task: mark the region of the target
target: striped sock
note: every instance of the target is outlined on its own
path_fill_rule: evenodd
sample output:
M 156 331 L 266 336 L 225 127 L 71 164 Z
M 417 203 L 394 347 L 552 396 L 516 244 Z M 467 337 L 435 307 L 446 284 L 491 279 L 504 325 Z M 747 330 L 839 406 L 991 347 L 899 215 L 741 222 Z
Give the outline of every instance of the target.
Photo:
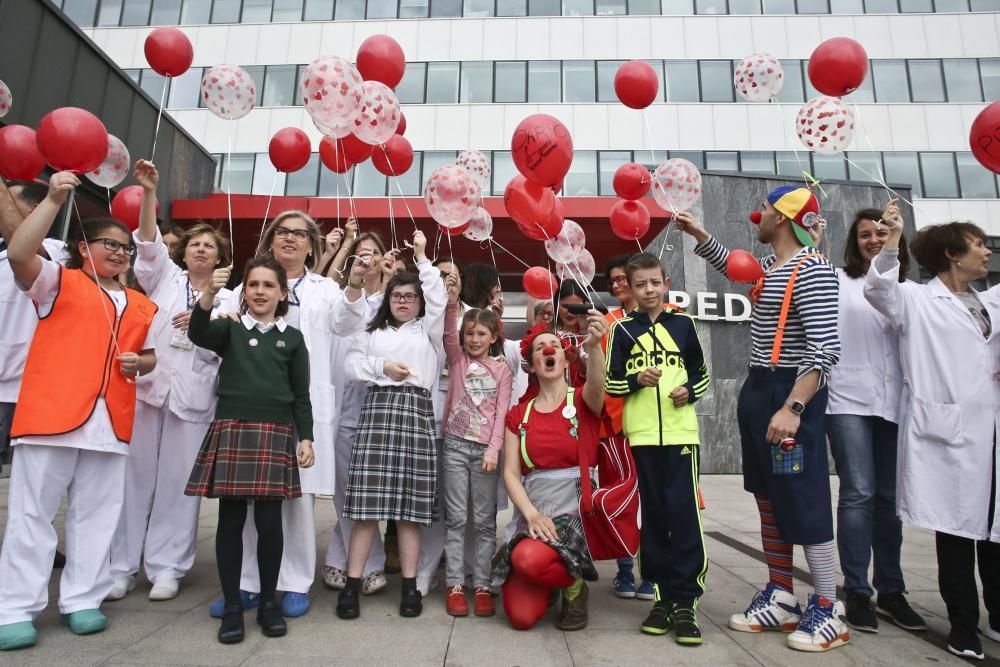
M 776 523 L 771 502 L 768 498 L 760 495 L 755 495 L 761 519 L 761 530 L 762 544 L 769 571 L 769 583 L 774 585 L 790 593 L 794 593 L 792 575 L 793 545 L 785 543 L 782 539 Z
M 812 576 L 815 592 L 832 602 L 836 600 L 836 580 L 837 574 L 836 569 L 835 546 L 834 540 L 824 543 L 809 545 L 804 545 L 805 556 Z

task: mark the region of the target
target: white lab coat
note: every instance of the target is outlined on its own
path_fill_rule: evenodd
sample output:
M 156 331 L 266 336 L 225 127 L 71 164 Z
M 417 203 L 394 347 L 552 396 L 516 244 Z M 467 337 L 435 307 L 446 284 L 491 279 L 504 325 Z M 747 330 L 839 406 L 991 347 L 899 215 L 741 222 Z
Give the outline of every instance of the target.
M 989 339 L 983 337 L 980 326 L 959 299 L 936 277 L 926 285 L 898 282 L 899 264 L 881 274 L 874 260 L 866 277 L 865 298 L 899 329 L 899 345 L 904 378 L 900 409 L 899 448 L 897 468 L 897 512 L 903 521 L 917 526 L 967 538 L 1000 542 L 1000 511 L 996 511 L 993 525 L 988 525 L 991 480 L 997 474 L 994 450 L 1000 412 L 1000 384 L 993 377 L 1000 368 L 1000 286 L 978 294 L 991 319 L 992 329 Z

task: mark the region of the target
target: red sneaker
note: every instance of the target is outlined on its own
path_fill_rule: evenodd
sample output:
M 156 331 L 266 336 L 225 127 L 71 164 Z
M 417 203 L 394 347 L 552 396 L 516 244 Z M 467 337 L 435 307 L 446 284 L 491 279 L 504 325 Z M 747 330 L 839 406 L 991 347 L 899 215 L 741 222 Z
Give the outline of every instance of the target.
M 495 616 L 495 609 L 491 591 L 488 587 L 479 586 L 475 588 L 474 599 L 475 616 L 487 617 Z
M 469 608 L 465 596 L 464 586 L 459 585 L 448 587 L 446 591 L 446 607 L 448 615 L 457 616 L 468 616 L 469 612 Z

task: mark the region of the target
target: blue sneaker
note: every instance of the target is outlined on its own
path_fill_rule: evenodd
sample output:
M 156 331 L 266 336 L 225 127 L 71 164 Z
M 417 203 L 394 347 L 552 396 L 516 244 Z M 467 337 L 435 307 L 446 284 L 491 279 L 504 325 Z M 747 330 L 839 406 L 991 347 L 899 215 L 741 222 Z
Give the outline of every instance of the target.
M 298 617 L 308 613 L 310 606 L 310 601 L 307 593 L 285 592 L 281 602 L 281 612 L 284 617 Z
M 619 569 L 613 581 L 613 590 L 616 597 L 627 599 L 631 599 L 635 598 L 636 594 L 635 578 L 631 570 Z
M 655 591 L 653 585 L 649 580 L 643 579 L 635 593 L 635 598 L 638 599 L 651 601 L 655 599 Z
M 786 641 L 787 646 L 795 650 L 811 652 L 824 652 L 848 643 L 850 638 L 848 627 L 842 618 L 845 614 L 843 603 L 839 601 L 834 602 L 813 593 L 809 598 L 808 604 L 796 630 L 787 636 Z
M 251 593 L 244 590 L 240 590 L 240 597 L 243 610 L 256 609 L 260 603 L 260 597 L 258 593 Z M 225 605 L 225 601 L 224 597 L 220 597 L 210 605 L 209 611 L 211 618 L 221 618 Z

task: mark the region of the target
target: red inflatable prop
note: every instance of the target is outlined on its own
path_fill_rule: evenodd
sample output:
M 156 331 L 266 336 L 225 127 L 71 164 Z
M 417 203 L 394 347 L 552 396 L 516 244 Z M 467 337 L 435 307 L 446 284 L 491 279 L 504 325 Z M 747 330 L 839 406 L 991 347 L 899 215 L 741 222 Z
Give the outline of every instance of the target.
M 815 88 L 824 95 L 839 97 L 847 95 L 860 87 L 868 72 L 868 58 L 863 46 L 854 40 L 846 37 L 835 37 L 822 42 L 813 52 L 808 61 L 808 77 Z
M 637 163 L 627 163 L 622 165 L 617 169 L 613 178 L 613 188 L 621 199 L 634 200 L 642 199 L 650 190 L 653 178 L 647 168 Z
M 622 199 L 617 202 L 611 210 L 609 217 L 610 226 L 614 234 L 620 238 L 627 240 L 637 240 L 646 234 L 650 226 L 650 214 L 647 208 L 642 202 Z
M 397 41 L 387 35 L 382 34 L 369 37 L 363 41 L 359 48 L 357 58 L 357 69 L 366 81 L 378 81 L 391 88 L 395 88 L 401 80 L 405 72 L 405 55 Z
M 193 61 L 193 47 L 187 36 L 179 29 L 172 27 L 161 27 L 152 31 L 147 37 L 144 44 L 144 54 L 152 69 L 162 76 L 176 77 L 185 73 L 190 67 Z
M 757 259 L 748 252 L 744 250 L 737 249 L 731 251 L 727 259 L 727 274 L 730 280 L 741 283 L 753 283 L 763 276 L 763 271 Z
M 534 298 L 542 300 L 551 298 L 554 292 L 558 291 L 558 284 L 554 276 L 545 267 L 532 267 L 526 271 L 522 280 L 522 284 L 525 292 Z
M 649 63 L 641 60 L 631 60 L 621 65 L 616 72 L 614 80 L 614 87 L 617 97 L 625 106 L 635 109 L 644 109 L 653 103 L 657 97 L 659 86 L 659 82 L 655 71 Z
M 521 227 L 527 227 L 533 229 L 545 226 L 552 214 L 555 204 L 555 197 L 550 189 L 527 180 L 524 176 L 518 175 L 511 179 L 504 192 L 504 205 L 511 218 Z
M 511 565 L 514 571 L 521 573 L 530 583 L 549 588 L 565 588 L 571 586 L 575 581 L 557 551 L 550 546 L 536 539 L 528 537 L 519 541 L 511 553 Z
M 573 142 L 569 131 L 563 123 L 550 115 L 536 114 L 524 119 L 514 131 L 511 144 L 512 156 L 515 166 L 523 176 L 535 183 L 548 187 L 561 183 L 568 172 L 573 159 Z
M 306 133 L 297 128 L 287 127 L 276 132 L 269 143 L 269 157 L 277 171 L 288 173 L 297 171 L 305 166 L 309 161 L 311 150 L 311 143 Z
M 57 171 L 69 170 L 79 174 L 94 170 L 103 163 L 107 155 L 108 147 L 107 131 L 102 122 L 90 112 L 76 107 L 63 107 L 51 111 L 42 118 L 36 132 L 36 141 L 38 149 L 48 163 Z
M 320 142 L 319 149 L 320 159 L 327 168 L 336 173 L 341 174 L 346 173 L 353 165 L 347 157 L 342 149 L 334 145 L 333 141 L 329 137 L 325 137 Z
M 35 180 L 45 166 L 45 159 L 38 149 L 36 142 L 36 131 L 24 125 L 8 125 L 0 129 L 0 176 L 6 179 Z
M 126 225 L 131 232 L 138 229 L 141 204 L 143 195 L 143 188 L 137 184 L 121 189 L 112 200 L 111 209 L 112 217 Z M 159 203 L 157 202 L 155 211 L 159 212 Z
M 1000 101 L 991 104 L 982 110 L 975 119 L 970 130 L 970 144 L 973 155 L 984 167 L 995 173 L 1000 174 Z
M 564 223 L 565 216 L 563 204 L 559 198 L 555 198 L 553 208 L 547 220 L 542 225 L 524 225 L 517 223 L 519 230 L 532 240 L 544 241 L 556 238 L 561 231 Z
M 384 144 L 374 147 L 372 154 L 372 163 L 379 172 L 388 176 L 398 176 L 407 172 L 412 165 L 414 158 L 412 146 L 406 138 L 397 134 L 392 137 Z

